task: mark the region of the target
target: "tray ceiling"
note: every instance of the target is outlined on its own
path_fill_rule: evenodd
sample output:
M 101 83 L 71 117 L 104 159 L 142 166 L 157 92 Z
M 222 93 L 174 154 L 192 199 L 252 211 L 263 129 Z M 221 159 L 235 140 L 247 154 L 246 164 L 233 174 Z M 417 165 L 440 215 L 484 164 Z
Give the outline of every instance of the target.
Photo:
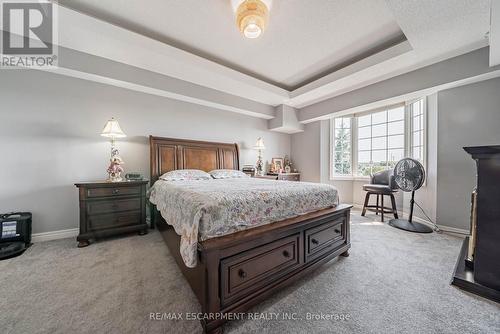
M 483 47 L 489 44 L 485 34 L 490 30 L 490 0 L 276 0 L 273 4 L 268 28 L 259 39 L 246 39 L 237 29 L 230 0 L 59 0 L 59 46 L 64 48 L 59 65 L 53 72 L 208 106 L 268 119 L 274 118 L 276 106 L 285 105 L 304 110 L 319 106 L 321 102 Z M 301 111 L 301 122 L 317 117 Z M 328 107 L 320 112 L 327 115 L 332 109 Z
M 242 36 L 235 25 L 234 14 L 229 0 L 213 0 L 209 1 L 191 0 L 148 0 L 147 2 L 138 0 L 59 0 L 60 4 L 136 32 L 153 38 L 287 90 L 293 90 L 353 62 L 404 40 L 404 35 L 384 0 L 314 1 L 295 0 L 275 1 L 270 13 L 269 27 L 259 39 L 247 39 Z

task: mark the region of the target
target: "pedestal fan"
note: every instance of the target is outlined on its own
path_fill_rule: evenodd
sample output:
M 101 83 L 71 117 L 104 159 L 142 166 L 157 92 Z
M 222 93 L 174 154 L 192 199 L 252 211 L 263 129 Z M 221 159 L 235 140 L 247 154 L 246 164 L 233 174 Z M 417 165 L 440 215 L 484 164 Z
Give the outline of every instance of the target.
M 415 191 L 419 189 L 423 184 L 425 180 L 425 170 L 421 163 L 416 160 L 409 158 L 404 158 L 397 163 L 394 169 L 395 182 L 400 189 L 405 192 L 411 192 L 410 211 L 408 220 L 400 219 L 392 219 L 389 221 L 389 225 L 404 230 L 419 233 L 430 233 L 433 231 L 429 226 L 412 221 L 413 218 L 414 200 Z

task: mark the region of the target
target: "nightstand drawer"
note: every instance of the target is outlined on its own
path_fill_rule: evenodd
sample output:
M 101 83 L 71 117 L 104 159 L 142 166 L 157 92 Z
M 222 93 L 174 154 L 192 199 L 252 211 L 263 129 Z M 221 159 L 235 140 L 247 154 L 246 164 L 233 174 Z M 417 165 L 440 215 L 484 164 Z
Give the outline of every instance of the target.
M 105 197 L 115 196 L 134 195 L 140 195 L 142 187 L 140 186 L 117 186 L 115 187 L 100 187 L 92 188 L 90 187 L 86 189 L 86 194 L 88 198 Z
M 141 211 L 126 211 L 128 212 L 106 214 L 94 215 L 88 216 L 88 225 L 91 230 L 100 230 L 110 228 L 114 228 L 141 224 Z
M 90 243 L 90 239 L 95 239 L 123 233 L 129 233 L 137 231 L 141 234 L 145 234 L 147 230 L 146 217 L 146 194 L 147 180 L 140 181 L 127 181 L 110 183 L 106 181 L 98 182 L 84 182 L 75 184 L 79 190 L 80 224 L 80 230 L 77 239 L 78 243 L 78 247 L 87 247 Z
M 136 210 L 140 210 L 142 201 L 140 197 L 135 198 L 119 199 L 101 200 L 91 201 L 87 201 L 87 212 L 89 215 L 105 213 L 127 211 Z

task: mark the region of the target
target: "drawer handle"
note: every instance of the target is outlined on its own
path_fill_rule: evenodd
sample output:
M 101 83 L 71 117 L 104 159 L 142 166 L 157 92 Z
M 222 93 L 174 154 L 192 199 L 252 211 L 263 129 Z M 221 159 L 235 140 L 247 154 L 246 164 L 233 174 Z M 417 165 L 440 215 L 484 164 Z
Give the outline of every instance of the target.
M 313 238 L 311 241 L 312 243 L 316 245 L 319 244 L 318 240 L 317 240 Z
M 247 274 L 243 269 L 239 269 L 238 273 L 239 277 L 244 278 L 248 277 L 247 276 Z
M 283 256 L 287 258 L 290 257 L 290 253 L 286 250 L 283 251 Z
M 337 233 L 341 233 L 342 232 L 338 229 L 333 230 Z
M 113 189 L 113 193 L 112 191 L 113 194 L 118 194 L 119 193 L 119 189 Z

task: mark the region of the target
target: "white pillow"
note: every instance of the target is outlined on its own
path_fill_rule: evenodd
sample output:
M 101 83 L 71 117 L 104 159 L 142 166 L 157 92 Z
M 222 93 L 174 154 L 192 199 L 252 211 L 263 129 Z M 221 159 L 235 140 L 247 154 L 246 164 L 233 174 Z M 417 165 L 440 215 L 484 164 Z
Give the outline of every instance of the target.
M 245 178 L 249 177 L 248 175 L 238 170 L 226 169 L 216 169 L 218 170 L 213 170 L 208 173 L 215 179 L 238 178 Z
M 160 179 L 167 181 L 188 180 L 208 180 L 213 178 L 207 173 L 203 171 L 194 169 L 183 169 L 181 170 L 174 170 L 166 173 L 161 176 L 160 175 Z

